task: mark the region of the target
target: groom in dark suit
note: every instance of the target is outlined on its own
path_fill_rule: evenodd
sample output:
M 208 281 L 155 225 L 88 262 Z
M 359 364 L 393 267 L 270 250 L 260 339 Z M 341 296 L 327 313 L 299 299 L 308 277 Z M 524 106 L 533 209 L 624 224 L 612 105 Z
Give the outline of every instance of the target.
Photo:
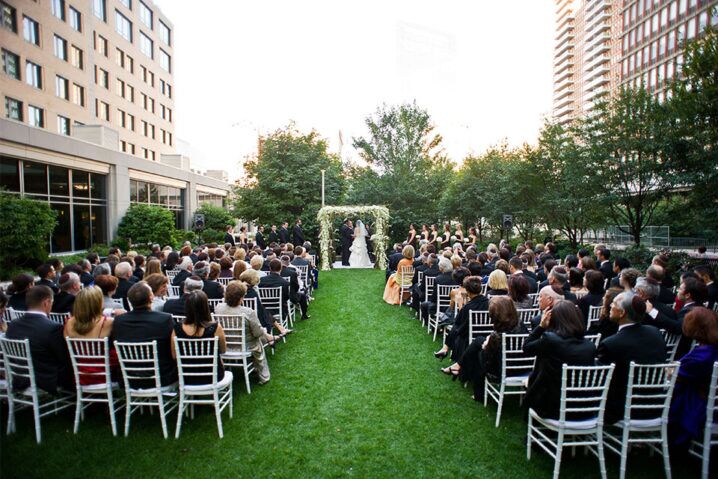
M 349 266 L 350 248 L 353 241 L 353 232 L 352 223 L 349 219 L 345 219 L 341 228 L 342 259 L 342 266 Z

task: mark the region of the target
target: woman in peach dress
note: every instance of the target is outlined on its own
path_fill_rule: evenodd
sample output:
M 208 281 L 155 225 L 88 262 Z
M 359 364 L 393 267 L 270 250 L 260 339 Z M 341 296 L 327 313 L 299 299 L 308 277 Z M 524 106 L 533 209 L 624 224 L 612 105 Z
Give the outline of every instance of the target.
M 397 305 L 403 300 L 400 293 L 401 289 L 400 280 L 404 283 L 404 286 L 411 286 L 413 277 L 413 273 L 414 255 L 415 251 L 412 245 L 408 245 L 403 248 L 402 252 L 403 258 L 399 261 L 396 272 L 390 276 L 387 282 L 384 293 L 383 298 L 387 303 Z M 404 267 L 412 268 L 412 274 L 406 275 L 402 277 L 400 273 Z M 404 294 L 410 294 L 410 291 L 405 290 Z

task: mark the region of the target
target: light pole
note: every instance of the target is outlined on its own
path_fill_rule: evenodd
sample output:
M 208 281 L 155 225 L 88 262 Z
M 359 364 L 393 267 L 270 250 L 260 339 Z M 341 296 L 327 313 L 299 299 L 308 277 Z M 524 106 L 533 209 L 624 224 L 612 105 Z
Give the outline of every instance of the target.
M 322 201 L 322 207 L 326 206 L 325 205 L 325 170 L 323 169 L 321 170 L 322 178 L 322 189 L 321 193 Z

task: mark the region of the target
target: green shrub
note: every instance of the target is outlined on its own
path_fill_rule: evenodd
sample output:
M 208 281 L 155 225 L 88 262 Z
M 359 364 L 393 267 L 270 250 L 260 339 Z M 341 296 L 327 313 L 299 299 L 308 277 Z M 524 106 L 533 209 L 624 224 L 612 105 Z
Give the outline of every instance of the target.
M 174 247 L 179 249 L 185 241 L 189 241 L 192 243 L 197 243 L 197 235 L 193 231 L 185 230 L 176 230 L 174 237 Z
M 205 243 L 211 243 L 224 244 L 224 232 L 214 229 L 206 229 L 198 233 L 198 237 L 200 238 L 200 242 Z
M 203 214 L 205 217 L 205 230 L 211 230 L 224 231 L 228 225 L 235 225 L 235 220 L 231 213 L 230 213 L 225 209 L 221 207 L 215 206 L 209 203 L 203 203 L 195 212 L 195 214 Z
M 49 203 L 22 198 L 0 192 L 0 217 L 2 224 L 0 238 L 0 276 L 7 277 L 18 268 L 32 269 L 47 259 L 48 251 L 48 239 L 56 226 L 56 212 L 50 208 Z
M 133 245 L 150 245 L 153 243 L 157 243 L 161 245 L 174 244 L 175 227 L 174 224 L 174 216 L 172 212 L 162 207 L 143 204 L 132 204 L 118 226 L 117 237 Z

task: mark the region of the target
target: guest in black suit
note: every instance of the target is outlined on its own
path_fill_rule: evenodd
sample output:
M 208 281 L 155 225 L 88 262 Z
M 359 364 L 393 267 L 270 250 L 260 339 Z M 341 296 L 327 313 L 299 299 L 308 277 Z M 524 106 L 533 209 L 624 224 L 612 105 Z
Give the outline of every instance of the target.
M 587 324 L 589 312 L 591 306 L 598 306 L 602 304 L 604 293 L 604 277 L 599 271 L 593 270 L 587 270 L 584 276 L 584 286 L 587 288 L 588 292 L 578 300 L 578 305 L 586 324 Z
M 279 230 L 279 239 L 281 243 L 285 244 L 290 242 L 290 234 L 288 230 L 288 222 L 284 222 Z
M 34 285 L 34 278 L 31 274 L 21 273 L 13 278 L 11 286 L 8 291 L 11 295 L 7 306 L 17 311 L 27 311 L 26 298 L 26 294 Z
M 133 272 L 132 266 L 126 262 L 117 263 L 114 274 L 118 279 L 118 287 L 113 297 L 115 299 L 122 299 L 126 310 L 129 310 L 129 304 L 127 300 L 127 294 L 130 288 L 135 282 L 132 274 Z
M 665 270 L 662 266 L 656 265 L 651 265 L 646 271 L 646 277 L 650 278 L 657 282 L 660 286 L 660 291 L 657 298 L 662 304 L 671 305 L 675 302 L 675 295 L 671 289 L 663 285 Z
M 554 306 L 555 304 L 566 299 L 563 295 L 564 291 L 556 287 L 550 286 L 545 286 L 539 291 L 538 300 L 539 314 L 531 319 L 531 331 L 535 330 L 545 319 Z
M 232 246 L 235 246 L 235 241 L 233 233 L 233 227 L 229 224 L 226 228 L 223 242 L 226 244 L 228 243 Z
M 192 275 L 192 273 L 194 266 L 192 259 L 188 257 L 184 257 L 179 264 L 178 267 L 180 271 L 176 274 L 172 282 L 172 286 L 178 286 L 182 287 L 183 282 Z
M 421 304 L 421 308 L 423 309 L 422 314 L 425 317 L 436 312 L 439 285 L 457 285 L 452 275 L 453 269 L 453 265 L 449 259 L 443 257 L 439 260 L 438 267 L 440 273 L 436 277 L 431 297 Z
M 273 243 L 278 243 L 280 239 L 279 236 L 276 225 L 271 225 L 271 228 L 268 236 L 268 240 L 271 247 L 272 242 Z
M 677 313 L 677 318 L 679 329 L 672 331 L 676 334 L 682 334 L 684 317 L 694 308 L 703 305 L 707 298 L 708 290 L 705 284 L 701 279 L 691 276 L 691 273 L 685 273 L 678 291 L 677 299 L 683 302 L 683 306 Z M 675 358 L 679 360 L 690 350 L 692 341 L 687 336 L 682 336 L 677 348 Z
M 529 294 L 538 292 L 538 284 L 535 278 L 525 274 L 524 268 L 525 266 L 521 258 L 517 256 L 515 256 L 509 260 L 510 275 L 521 275 L 527 280 L 529 287 Z
M 53 292 L 53 294 L 59 294 L 59 289 L 55 282 L 56 277 L 56 273 L 54 268 L 50 263 L 46 263 L 41 265 L 36 269 L 36 273 L 40 279 L 35 285 L 41 286 L 40 285 L 49 287 Z
M 281 277 L 282 262 L 278 259 L 274 258 L 269 263 L 269 274 L 261 278 L 259 283 L 259 287 L 281 287 L 282 299 L 282 316 L 287 317 L 288 312 L 287 301 L 290 297 L 290 283 L 286 279 Z
M 615 368 L 609 389 L 605 413 L 605 420 L 607 424 L 611 424 L 623 418 L 629 368 L 632 361 L 638 364 L 657 364 L 664 363 L 666 358 L 666 346 L 660 331 L 653 327 L 641 324 L 646 310 L 646 303 L 632 292 L 625 292 L 618 295 L 614 300 L 611 306 L 610 315 L 611 320 L 618 324 L 618 333 L 601 341 L 598 350 L 598 361 L 603 364 L 615 364 Z
M 279 332 L 281 336 L 285 336 L 293 331 L 282 326 L 281 322 L 275 319 L 271 311 L 265 309 L 259 296 L 257 288 L 260 282 L 260 278 L 258 272 L 252 269 L 249 269 L 241 273 L 239 280 L 243 282 L 247 285 L 247 292 L 245 296 L 246 299 L 255 298 L 257 303 L 257 315 L 260 322 L 264 326 L 268 333 L 272 334 L 272 328 L 275 327 Z
M 718 284 L 715 283 L 715 275 L 713 269 L 707 265 L 700 265 L 695 267 L 693 271 L 700 277 L 707 287 L 707 295 L 706 300 L 708 304 L 707 308 L 712 309 L 718 300 Z
M 605 279 L 611 280 L 614 276 L 613 267 L 610 260 L 611 254 L 610 250 L 604 247 L 600 247 L 596 249 L 597 253 L 597 262 L 599 269 L 599 271 L 603 274 Z
M 345 219 L 342 226 L 340 231 L 342 252 L 341 254 L 343 266 L 349 266 L 350 248 L 352 244 L 353 240 L 353 234 L 352 223 L 350 219 Z
M 76 295 L 83 288 L 79 276 L 73 272 L 69 272 L 62 275 L 59 282 L 60 292 L 56 295 L 53 303 L 52 312 L 55 313 L 71 313 Z
M 53 302 L 53 294 L 51 289 L 46 286 L 34 286 L 27 291 L 25 299 L 27 307 L 27 312 L 22 318 L 12 321 L 7 327 L 6 338 L 16 340 L 29 339 L 30 347 L 37 386 L 48 393 L 55 394 L 59 386 L 71 391 L 74 387 L 72 370 L 65 340 L 63 336 L 63 325 L 50 321 L 49 317 Z M 12 385 L 19 390 L 29 387 L 29 382 L 22 380 L 18 380 Z
M 535 366 L 529 378 L 525 401 L 526 406 L 546 418 L 558 418 L 560 406 L 562 370 L 563 363 L 573 366 L 593 366 L 596 349 L 594 343 L 584 338 L 585 327 L 578 308 L 571 302 L 563 300 L 555 304 L 549 314 L 545 314 L 539 325 L 531 333 L 525 342 L 523 350 L 527 355 L 536 356 Z
M 255 241 L 256 245 L 260 247 L 263 250 L 265 250 L 267 246 L 265 241 L 264 238 L 263 231 L 264 233 L 264 226 L 262 225 L 258 225 L 256 234 L 255 235 Z
M 163 312 L 181 316 L 185 315 L 185 304 L 187 295 L 193 291 L 203 290 L 204 284 L 200 278 L 196 276 L 191 277 L 186 279 L 183 284 L 183 294 L 178 298 L 167 299 L 163 307 Z
M 289 299 L 294 305 L 299 304 L 303 320 L 310 319 L 310 317 L 307 313 L 308 307 L 308 302 L 306 293 L 300 290 L 299 280 L 297 271 L 294 268 L 290 267 L 290 261 L 289 256 L 283 255 L 281 258 L 282 267 L 279 275 L 289 281 L 290 285 Z
M 438 257 L 434 254 L 427 254 L 425 258 L 425 267 L 423 271 L 423 280 L 419 283 L 417 274 L 416 283 L 412 288 L 412 308 L 418 311 L 421 303 L 427 300 L 426 295 L 425 278 L 430 277 L 435 277 L 439 275 L 438 262 Z
M 153 295 L 152 290 L 146 282 L 142 281 L 132 285 L 128 292 L 127 297 L 133 307 L 132 311 L 116 317 L 113 324 L 113 339 L 119 342 L 143 342 L 156 340 L 160 377 L 162 386 L 174 384 L 178 381 L 176 363 L 171 354 L 171 336 L 174 324 L 171 314 L 151 310 Z M 137 384 L 133 387 L 147 387 L 150 385 Z
M 388 257 L 386 275 L 387 282 L 390 275 L 396 272 L 399 262 L 403 257 L 402 251 L 403 249 L 402 245 L 399 243 L 394 244 L 394 252 Z
M 224 289 L 222 285 L 215 281 L 209 280 L 208 277 L 210 267 L 209 264 L 203 261 L 199 261 L 194 267 L 194 274 L 202 280 L 203 284 L 203 290 L 209 299 L 222 299 L 224 296 Z
M 454 362 L 458 362 L 462 357 L 469 344 L 468 340 L 469 336 L 469 320 L 471 311 L 487 311 L 489 308 L 489 300 L 481 294 L 482 285 L 481 278 L 477 276 L 469 276 L 464 279 L 463 285 L 467 293 L 468 301 L 459 311 L 453 325 L 452 329 L 446 337 L 443 348 L 433 354 L 438 358 L 445 358 L 451 350 L 451 357 Z M 458 376 L 460 368 L 458 365 L 453 365 L 443 370 L 447 374 Z
M 620 287 L 620 282 L 621 272 L 626 269 L 631 267 L 631 263 L 628 259 L 621 257 L 616 257 L 613 262 L 613 270 L 614 276 L 610 282 L 610 287 Z
M 676 312 L 670 307 L 657 300 L 657 296 L 660 288 L 660 285 L 652 279 L 643 277 L 637 279 L 634 291 L 639 297 L 646 302 L 646 314 L 642 323 L 661 329 L 665 329 L 668 331 L 677 331 L 678 325 Z
M 568 281 L 568 273 L 563 266 L 554 266 L 551 270 L 546 281 L 541 283 L 540 289 L 548 285 L 563 291 L 564 299 L 577 303 L 577 298 L 570 290 L 570 285 Z
M 293 238 L 293 242 L 294 246 L 302 246 L 305 240 L 304 237 L 301 225 L 302 225 L 301 219 L 297 219 L 293 228 L 292 234 Z

